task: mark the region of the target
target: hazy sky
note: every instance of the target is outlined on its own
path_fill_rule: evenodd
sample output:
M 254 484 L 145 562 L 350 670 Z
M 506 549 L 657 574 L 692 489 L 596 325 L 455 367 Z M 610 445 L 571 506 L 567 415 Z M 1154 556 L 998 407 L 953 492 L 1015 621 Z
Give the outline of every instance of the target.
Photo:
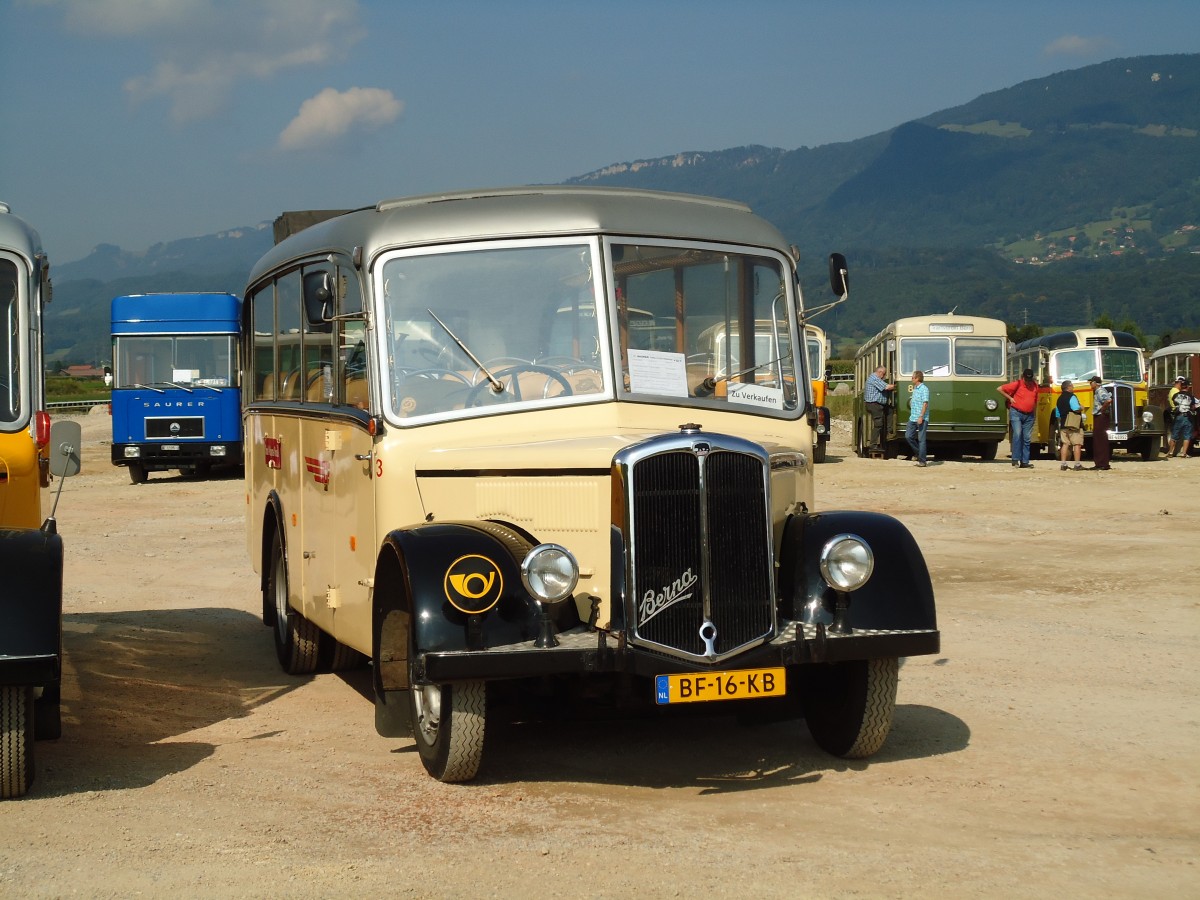
M 392 197 L 458 188 L 559 182 L 615 162 L 753 144 L 793 149 L 861 138 L 1019 82 L 1117 57 L 1200 51 L 1199 0 L 880 0 L 690 0 L 519 0 L 412 2 L 377 0 L 0 0 L 0 198 L 39 230 L 53 262 L 74 261 L 102 242 L 140 252 L 152 244 L 271 220 L 284 209 L 354 207 Z

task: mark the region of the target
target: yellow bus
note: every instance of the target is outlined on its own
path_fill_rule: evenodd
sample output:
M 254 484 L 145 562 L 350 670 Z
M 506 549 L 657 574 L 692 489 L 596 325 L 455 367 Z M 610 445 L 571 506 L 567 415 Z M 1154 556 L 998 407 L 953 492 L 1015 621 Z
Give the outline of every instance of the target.
M 997 389 L 1003 383 L 1007 333 L 1006 323 L 995 319 L 949 314 L 903 318 L 892 322 L 860 347 L 856 354 L 853 444 L 859 456 L 867 456 L 873 439 L 872 418 L 864 402 L 865 381 L 878 366 L 886 368 L 886 380 L 896 385 L 886 422 L 883 438 L 885 456 L 910 453 L 904 437 L 912 389 L 911 374 L 920 369 L 930 393 L 930 412 L 927 433 L 928 453 L 942 458 L 974 454 L 985 460 L 994 460 L 1007 428 L 1006 416 Z
M 815 462 L 823 462 L 826 457 L 826 449 L 831 433 L 831 420 L 826 398 L 828 383 L 827 361 L 830 353 L 830 341 L 822 327 L 806 323 L 804 327 L 806 360 L 811 389 L 811 400 L 815 414 L 813 457 Z
M 468 781 L 480 768 L 489 706 L 497 701 L 614 702 L 653 710 L 696 701 L 746 700 L 747 714 L 803 716 L 816 743 L 835 755 L 866 757 L 883 746 L 895 704 L 897 657 L 936 652 L 940 640 L 927 568 L 912 536 L 897 520 L 865 511 L 816 512 L 809 398 L 805 388 L 795 256 L 778 230 L 736 201 L 618 188 L 516 187 L 389 200 L 314 224 L 284 238 L 252 268 L 243 304 L 246 539 L 279 663 L 291 675 L 370 663 L 377 732 L 411 739 L 428 774 L 442 781 Z M 844 295 L 845 259 L 830 258 L 831 286 Z
M 1146 460 L 1154 459 L 1161 449 L 1165 434 L 1163 407 L 1149 401 L 1145 353 L 1138 339 L 1130 333 L 1102 328 L 1086 328 L 1043 335 L 1019 343 L 1011 350 L 1008 360 L 1008 381 L 1016 380 L 1026 368 L 1031 369 L 1040 387 L 1031 450 L 1056 459 L 1059 454 L 1059 438 L 1053 413 L 1061 392 L 1062 381 L 1069 379 L 1084 410 L 1085 453 L 1091 453 L 1092 434 L 1091 412 L 1093 393 L 1088 380 L 1098 374 L 1113 395 L 1112 427 L 1107 434 L 1115 449 L 1123 449 Z
M 0 592 L 0 798 L 23 796 L 34 776 L 34 739 L 53 739 L 60 736 L 61 622 L 63 551 L 53 516 L 43 519 L 43 493 L 53 474 L 64 476 L 78 471 L 79 424 L 58 422 L 52 431 L 45 405 L 41 312 L 50 298 L 49 262 L 36 232 L 0 202 L 0 356 L 0 570 L 5 584 Z M 51 455 L 51 446 L 66 451 Z

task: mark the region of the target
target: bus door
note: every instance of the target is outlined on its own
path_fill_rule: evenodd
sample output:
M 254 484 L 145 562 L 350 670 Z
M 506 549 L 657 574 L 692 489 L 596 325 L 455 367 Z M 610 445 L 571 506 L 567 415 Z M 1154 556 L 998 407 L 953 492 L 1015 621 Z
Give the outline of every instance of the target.
M 312 622 L 345 643 L 354 635 L 370 635 L 370 585 L 376 559 L 374 486 L 382 463 L 372 454 L 373 438 L 368 429 L 369 407 L 366 356 L 367 336 L 364 320 L 353 317 L 363 310 L 357 275 L 347 262 L 340 266 L 328 263 L 304 269 L 303 288 L 305 297 L 304 332 L 306 383 L 304 402 L 313 411 L 301 418 L 300 439 L 302 450 L 301 513 L 304 554 L 304 612 Z M 369 655 L 370 646 L 357 646 L 356 650 Z

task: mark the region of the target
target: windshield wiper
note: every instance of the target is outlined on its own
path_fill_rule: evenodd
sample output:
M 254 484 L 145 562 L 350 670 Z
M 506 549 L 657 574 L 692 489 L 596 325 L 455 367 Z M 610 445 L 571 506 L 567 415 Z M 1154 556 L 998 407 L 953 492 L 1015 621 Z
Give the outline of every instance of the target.
M 160 393 L 165 393 L 165 390 L 149 385 L 139 383 L 135 383 L 132 385 L 134 388 L 147 389 Z
M 457 345 L 475 364 L 490 382 L 492 391 L 498 394 L 505 390 L 504 384 L 496 378 L 472 352 L 436 314 L 431 309 L 427 308 L 429 314 L 446 332 Z
M 785 355 L 777 358 L 730 374 L 718 377 L 708 376 L 700 383 L 700 387 L 711 393 L 715 389 L 717 384 L 723 382 L 736 378 L 749 373 L 754 372 L 780 362 L 787 358 Z

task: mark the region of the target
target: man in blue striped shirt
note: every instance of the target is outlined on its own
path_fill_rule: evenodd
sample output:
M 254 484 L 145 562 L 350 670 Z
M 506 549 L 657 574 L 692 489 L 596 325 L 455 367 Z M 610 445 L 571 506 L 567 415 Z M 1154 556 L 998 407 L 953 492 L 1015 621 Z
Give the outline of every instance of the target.
M 886 428 L 887 409 L 889 402 L 889 392 L 894 392 L 896 384 L 888 384 L 884 378 L 885 366 L 879 366 L 866 378 L 863 397 L 866 408 L 871 416 L 873 428 L 871 450 L 881 452 L 884 448 L 884 436 Z
M 906 439 L 913 453 L 918 459 L 917 466 L 926 468 L 927 432 L 930 394 L 928 387 L 923 382 L 923 372 L 917 369 L 912 376 L 913 389 L 910 399 L 910 414 L 906 429 Z

